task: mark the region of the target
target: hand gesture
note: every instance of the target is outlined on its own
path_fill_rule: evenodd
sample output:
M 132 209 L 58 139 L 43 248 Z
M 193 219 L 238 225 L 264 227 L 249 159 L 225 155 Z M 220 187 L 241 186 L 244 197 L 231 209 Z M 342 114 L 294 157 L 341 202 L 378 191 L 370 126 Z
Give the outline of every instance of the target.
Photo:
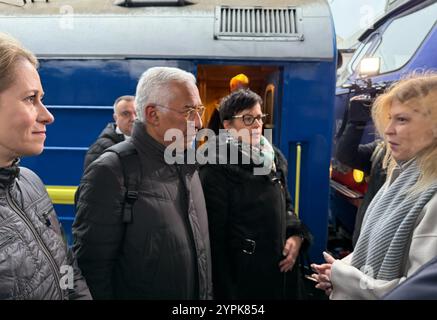
M 311 268 L 317 273 L 312 275 L 312 278 L 316 280 L 318 283 L 316 286 L 316 288 L 320 289 L 325 291 L 325 294 L 329 296 L 330 295 L 332 291 L 331 274 L 331 270 L 332 264 L 335 260 L 332 256 L 325 252 L 323 252 L 323 255 L 325 259 L 326 263 L 320 265 L 314 264 L 311 265 Z

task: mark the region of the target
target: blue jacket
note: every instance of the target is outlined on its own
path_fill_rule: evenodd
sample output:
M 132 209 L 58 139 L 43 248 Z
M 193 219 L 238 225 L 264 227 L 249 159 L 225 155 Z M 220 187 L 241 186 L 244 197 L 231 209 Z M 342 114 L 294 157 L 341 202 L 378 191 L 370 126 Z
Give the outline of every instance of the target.
M 386 295 L 383 299 L 388 300 L 432 300 L 437 299 L 437 257 L 435 257 L 419 269 L 410 277 Z

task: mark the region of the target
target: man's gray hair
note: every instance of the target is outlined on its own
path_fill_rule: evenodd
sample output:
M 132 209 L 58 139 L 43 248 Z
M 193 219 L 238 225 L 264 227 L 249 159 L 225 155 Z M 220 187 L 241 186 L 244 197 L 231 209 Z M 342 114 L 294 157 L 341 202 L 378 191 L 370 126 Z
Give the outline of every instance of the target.
M 114 114 L 115 112 L 116 114 L 116 108 L 117 104 L 121 101 L 134 101 L 135 99 L 135 97 L 131 95 L 125 95 L 118 97 L 115 101 L 113 105 Z
M 193 74 L 177 68 L 167 67 L 153 67 L 145 71 L 142 75 L 138 83 L 136 90 L 135 104 L 137 116 L 140 121 L 144 123 L 144 111 L 146 106 L 150 104 L 160 104 L 164 105 L 167 104 L 172 94 L 168 89 L 170 83 L 175 82 L 183 83 L 187 82 L 196 85 L 196 80 Z

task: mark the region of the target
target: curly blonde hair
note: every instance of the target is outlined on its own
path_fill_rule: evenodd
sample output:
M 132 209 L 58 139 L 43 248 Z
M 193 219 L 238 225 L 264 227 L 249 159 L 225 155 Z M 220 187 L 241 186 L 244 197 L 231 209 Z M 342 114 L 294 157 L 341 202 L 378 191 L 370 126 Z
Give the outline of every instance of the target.
M 10 36 L 4 33 L 0 33 L 0 92 L 1 92 L 8 88 L 13 82 L 15 74 L 14 69 L 18 61 L 23 60 L 28 60 L 36 69 L 38 66 L 38 61 L 34 54 L 23 47 L 17 40 Z
M 389 122 L 389 114 L 392 103 L 396 101 L 403 105 L 417 110 L 426 116 L 431 122 L 433 126 L 433 130 L 434 142 L 428 147 L 420 152 L 417 157 L 421 171 L 421 176 L 416 184 L 413 188 L 413 192 L 422 190 L 432 182 L 437 180 L 437 84 L 437 73 L 433 72 L 419 74 L 413 74 L 406 77 L 393 85 L 383 94 L 376 99 L 372 109 L 372 117 L 376 128 L 381 137 L 385 140 L 384 131 Z M 388 151 L 385 161 L 388 166 L 389 173 L 396 164 Z

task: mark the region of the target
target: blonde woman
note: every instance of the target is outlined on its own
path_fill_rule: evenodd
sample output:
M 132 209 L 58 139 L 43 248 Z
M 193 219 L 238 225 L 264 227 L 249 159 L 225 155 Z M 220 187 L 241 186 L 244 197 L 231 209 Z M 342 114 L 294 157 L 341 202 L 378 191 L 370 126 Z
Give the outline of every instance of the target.
M 392 87 L 376 100 L 372 111 L 372 115 L 376 128 L 384 139 L 391 153 L 391 159 L 386 159 L 389 163 L 387 181 L 373 199 L 366 212 L 361 232 L 354 251 L 342 260 L 335 260 L 324 252 L 326 264 L 312 266 L 317 273 L 313 276 L 320 282 L 316 287 L 324 290 L 333 299 L 378 299 L 409 277 L 421 266 L 433 258 L 437 251 L 437 95 L 437 75 L 422 75 L 403 80 Z
M 39 75 L 36 69 L 38 62 L 34 55 L 25 49 L 14 39 L 0 32 L 0 299 L 67 299 L 90 298 L 90 293 L 71 254 L 63 240 L 60 227 L 53 207 L 43 184 L 36 174 L 29 170 L 18 166 L 20 157 L 41 154 L 46 136 L 46 126 L 53 122 L 54 118 L 42 103 L 42 98 L 44 94 Z

